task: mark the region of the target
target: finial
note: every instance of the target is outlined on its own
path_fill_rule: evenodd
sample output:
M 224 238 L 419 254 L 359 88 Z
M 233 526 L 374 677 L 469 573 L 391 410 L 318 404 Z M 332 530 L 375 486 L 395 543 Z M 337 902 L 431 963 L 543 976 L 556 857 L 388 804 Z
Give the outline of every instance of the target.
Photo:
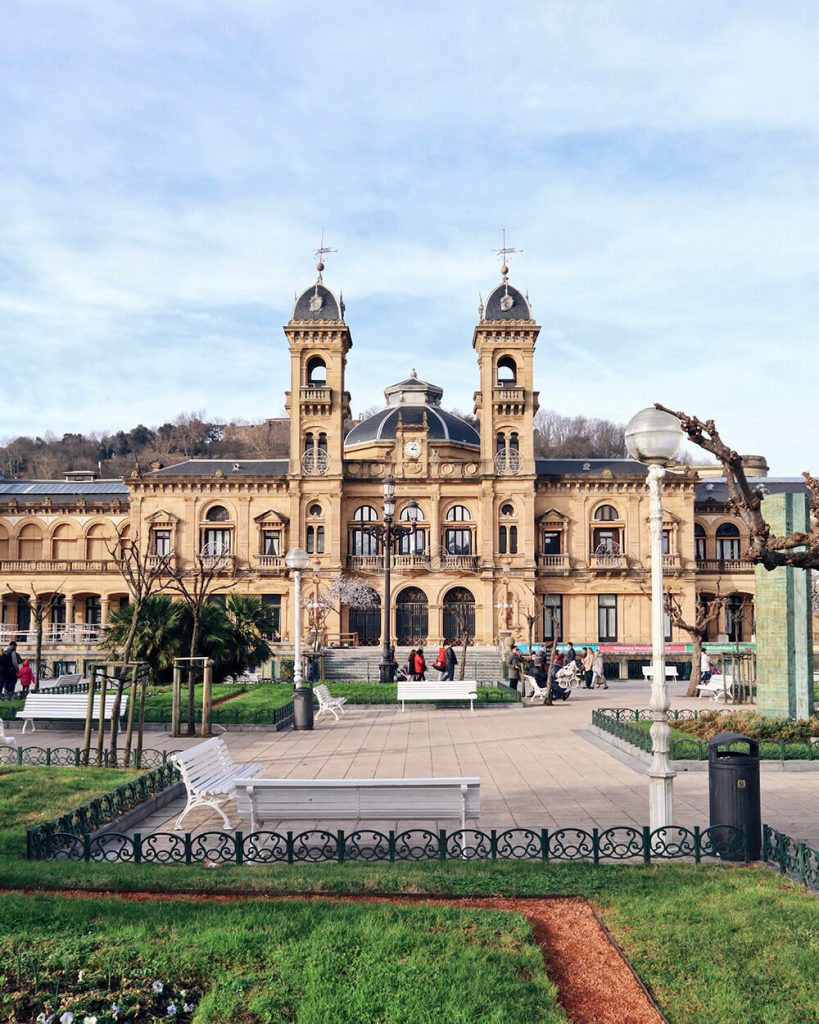
M 479 321 L 482 321 L 484 318 L 484 312 L 485 308 L 481 293 L 479 290 L 479 305 L 478 309 L 479 313 Z
M 417 379 L 417 373 L 415 368 L 411 369 L 410 377 L 413 379 Z
M 322 273 L 325 268 L 323 257 L 328 254 L 337 252 L 337 250 L 324 246 L 324 227 L 322 227 L 321 242 L 320 247 L 313 252 L 317 260 L 316 267 L 318 274 L 316 285 L 323 284 Z
M 508 285 L 508 280 L 509 268 L 505 258 L 510 254 L 519 253 L 523 251 L 506 245 L 506 229 L 504 228 L 502 234 L 502 247 L 496 252 L 501 261 L 501 272 L 504 285 Z

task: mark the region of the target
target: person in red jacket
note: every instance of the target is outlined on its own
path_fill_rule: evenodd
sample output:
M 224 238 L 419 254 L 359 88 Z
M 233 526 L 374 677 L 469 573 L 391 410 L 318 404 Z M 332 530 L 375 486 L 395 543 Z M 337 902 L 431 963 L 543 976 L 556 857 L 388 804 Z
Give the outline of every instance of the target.
M 23 690 L 24 696 L 29 692 L 29 688 L 34 681 L 34 674 L 28 659 L 24 659 L 18 671 L 18 678 Z
M 425 672 L 427 667 L 422 648 L 420 648 L 415 652 L 414 659 L 414 679 L 421 681 L 425 681 Z

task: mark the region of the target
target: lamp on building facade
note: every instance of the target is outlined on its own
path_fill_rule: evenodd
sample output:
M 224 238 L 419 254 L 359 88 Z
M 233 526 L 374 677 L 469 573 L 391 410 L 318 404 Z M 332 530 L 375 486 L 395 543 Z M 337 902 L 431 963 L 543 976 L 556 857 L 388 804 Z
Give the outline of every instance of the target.
M 308 730 L 313 728 L 313 717 L 312 688 L 309 683 L 305 685 L 303 680 L 301 650 L 301 573 L 307 568 L 309 561 L 308 554 L 304 549 L 296 547 L 289 550 L 285 557 L 285 565 L 294 572 L 295 593 L 294 626 L 294 686 L 297 690 L 294 694 L 294 729 L 303 729 Z
M 382 654 L 379 670 L 380 683 L 393 682 L 394 672 L 391 649 L 390 607 L 391 601 L 391 580 L 392 558 L 396 541 L 409 536 L 414 537 L 417 532 L 417 502 L 412 498 L 405 507 L 410 510 L 408 516 L 411 526 L 394 525 L 394 519 L 396 507 L 395 492 L 395 481 L 393 475 L 388 475 L 384 481 L 382 514 L 383 524 L 361 527 L 362 531 L 377 540 L 383 551 L 384 567 L 384 588 L 382 617 Z
M 649 818 L 651 831 L 673 825 L 673 780 L 675 775 L 669 762 L 668 690 L 665 675 L 665 607 L 664 602 L 662 532 L 663 520 L 661 482 L 665 474 L 665 468 L 678 455 L 684 434 L 676 417 L 652 407 L 641 410 L 627 424 L 625 432 L 626 445 L 632 457 L 648 466 L 648 484 L 650 499 L 650 524 L 652 627 L 651 733 L 653 758 L 648 773 L 650 780 L 650 799 Z

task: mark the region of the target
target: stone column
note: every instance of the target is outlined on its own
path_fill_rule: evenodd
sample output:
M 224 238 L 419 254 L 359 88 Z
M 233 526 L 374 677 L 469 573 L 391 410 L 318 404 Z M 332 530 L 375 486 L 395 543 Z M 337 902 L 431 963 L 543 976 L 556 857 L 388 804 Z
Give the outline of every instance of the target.
M 803 569 L 781 567 L 769 572 L 757 565 L 755 603 L 757 665 L 756 670 L 757 687 L 756 700 L 757 710 L 764 715 L 803 718 L 812 714 L 813 657 L 812 644 L 811 574 Z M 787 493 L 768 496 L 764 501 L 762 510 L 775 535 L 784 535 L 796 531 L 809 531 L 807 495 Z

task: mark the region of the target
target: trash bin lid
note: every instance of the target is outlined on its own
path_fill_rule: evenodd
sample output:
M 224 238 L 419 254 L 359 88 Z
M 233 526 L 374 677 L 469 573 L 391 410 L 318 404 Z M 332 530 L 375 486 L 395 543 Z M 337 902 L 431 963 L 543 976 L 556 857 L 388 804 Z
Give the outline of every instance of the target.
M 745 735 L 736 733 L 721 733 L 709 739 L 709 760 L 718 757 L 737 756 L 742 757 L 747 756 L 758 757 L 759 745 L 757 741 Z M 748 754 L 727 750 L 719 751 L 723 747 L 728 747 L 739 742 L 748 744 Z

